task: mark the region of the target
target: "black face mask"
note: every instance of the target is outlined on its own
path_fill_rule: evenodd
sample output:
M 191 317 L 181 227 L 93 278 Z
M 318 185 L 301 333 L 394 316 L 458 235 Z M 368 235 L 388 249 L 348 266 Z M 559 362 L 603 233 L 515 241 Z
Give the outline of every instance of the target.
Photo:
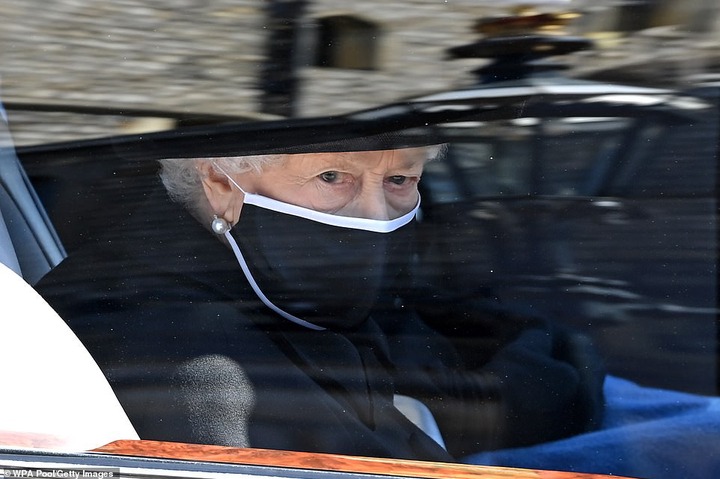
M 260 299 L 270 308 L 285 318 L 312 329 L 343 328 L 354 327 L 365 320 L 385 286 L 410 259 L 414 218 L 420 203 L 410 212 L 398 219 L 386 221 L 330 215 L 246 192 L 242 214 L 234 230 L 225 234 L 236 255 L 246 277 Z

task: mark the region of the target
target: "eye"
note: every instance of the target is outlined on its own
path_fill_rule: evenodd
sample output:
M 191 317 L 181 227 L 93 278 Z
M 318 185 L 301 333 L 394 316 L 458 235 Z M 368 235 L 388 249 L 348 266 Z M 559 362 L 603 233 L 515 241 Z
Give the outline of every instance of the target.
M 406 176 L 402 175 L 395 175 L 388 177 L 387 181 L 394 184 L 395 185 L 402 185 L 406 182 L 408 178 Z
M 338 181 L 339 177 L 339 175 L 337 171 L 326 171 L 328 172 L 324 172 L 319 175 L 320 179 L 328 183 L 334 183 Z

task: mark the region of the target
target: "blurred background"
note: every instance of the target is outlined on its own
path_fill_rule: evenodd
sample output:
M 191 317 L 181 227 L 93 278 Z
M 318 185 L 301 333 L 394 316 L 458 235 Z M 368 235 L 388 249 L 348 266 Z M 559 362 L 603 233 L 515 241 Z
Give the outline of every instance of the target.
M 485 59 L 448 60 L 447 49 L 477 40 L 476 21 L 510 13 L 518 1 L 440 0 L 367 1 L 335 0 L 116 0 L 105 3 L 91 0 L 0 0 L 2 61 L 0 90 L 9 111 L 14 137 L 17 145 L 169 128 L 182 124 L 195 124 L 240 119 L 325 115 L 365 108 L 410 96 L 475 83 L 473 72 Z M 567 27 L 568 32 L 595 40 L 595 48 L 569 56 L 570 76 L 648 86 L 683 87 L 705 80 L 706 75 L 720 70 L 720 6 L 715 0 L 550 0 L 524 2 L 541 11 L 572 10 L 583 14 Z

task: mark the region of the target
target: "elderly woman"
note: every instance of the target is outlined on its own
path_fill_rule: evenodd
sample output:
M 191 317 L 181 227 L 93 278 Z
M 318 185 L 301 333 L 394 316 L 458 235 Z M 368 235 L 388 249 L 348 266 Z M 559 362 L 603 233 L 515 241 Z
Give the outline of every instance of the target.
M 508 314 L 492 302 L 475 298 L 444 303 L 426 301 L 433 295 L 411 288 L 415 220 L 420 203 L 418 187 L 425 163 L 443 149 L 436 147 L 386 149 L 162 161 L 162 176 L 166 191 L 159 187 L 127 221 L 108 230 L 102 240 L 75 253 L 39 283 L 38 288 L 84 342 L 108 378 L 141 438 L 360 455 L 449 461 L 482 450 L 530 444 L 571 435 L 596 426 L 602 406 L 602 372 L 596 369 L 590 354 L 543 321 Z M 412 422 L 396 406 L 398 394 L 417 398 L 433 412 L 445 440 L 445 447 Z
M 401 150 L 337 153 L 298 154 L 291 157 L 273 156 L 189 161 L 165 161 L 162 178 L 171 196 L 187 205 L 196 218 L 207 225 L 230 245 L 247 280 L 263 303 L 284 318 L 311 329 L 322 329 L 326 326 L 349 327 L 364 319 L 375 302 L 392 248 L 388 246 L 389 234 L 412 222 L 419 205 L 417 185 L 430 150 L 426 148 L 410 148 Z

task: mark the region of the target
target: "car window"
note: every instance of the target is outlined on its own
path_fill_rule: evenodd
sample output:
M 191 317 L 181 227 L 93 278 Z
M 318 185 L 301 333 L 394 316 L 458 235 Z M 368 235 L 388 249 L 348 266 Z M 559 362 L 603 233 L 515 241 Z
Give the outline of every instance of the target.
M 577 118 L 549 119 L 525 118 L 498 125 L 490 123 L 462 126 L 447 132 L 458 140 L 452 143 L 450 151 L 444 162 L 430 165 L 425 180 L 433 190 L 443 191 L 445 196 L 452 194 L 439 185 L 454 176 L 457 186 L 453 195 L 447 197 L 447 201 L 469 198 L 551 195 L 564 196 L 575 196 L 595 194 L 605 171 L 611 168 L 611 162 L 619 156 L 618 152 L 631 122 L 627 119 L 617 118 Z
M 4 127 L 0 171 L 0 258 L 47 302 L 93 358 L 141 440 L 352 456 L 649 477 L 709 477 L 720 470 L 713 438 L 718 429 L 718 159 L 720 102 L 716 52 L 719 9 L 706 2 L 580 2 L 515 7 L 408 0 L 397 4 L 312 1 L 221 2 L 57 1 L 51 5 L 33 0 L 0 6 L 7 23 L 0 36 L 7 49 L 1 68 Z M 0 418 L 0 438 L 36 435 Z M 76 460 L 103 465 L 92 452 Z M 54 359 L 38 355 L 34 367 Z

